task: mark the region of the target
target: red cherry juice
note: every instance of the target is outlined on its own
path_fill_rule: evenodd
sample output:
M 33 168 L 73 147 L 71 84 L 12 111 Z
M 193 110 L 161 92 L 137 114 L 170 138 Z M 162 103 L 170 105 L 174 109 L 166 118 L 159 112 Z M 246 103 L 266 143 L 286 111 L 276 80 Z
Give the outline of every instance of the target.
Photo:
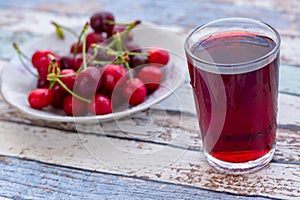
M 278 85 L 278 68 L 279 62 L 277 54 L 274 59 L 266 62 L 261 66 L 256 66 L 254 71 L 249 68 L 249 70 L 242 69 L 233 73 L 228 73 L 216 72 L 203 68 L 200 62 L 193 64 L 192 59 L 188 57 L 191 82 L 194 93 L 195 101 L 203 144 L 204 151 L 214 157 L 222 161 L 234 163 L 240 163 L 258 159 L 269 152 L 275 144 Z M 231 32 L 233 33 L 217 34 L 200 41 L 192 47 L 192 54 L 205 63 L 212 61 L 216 64 L 216 69 L 229 67 L 234 68 L 250 62 L 261 64 L 258 59 L 260 59 L 275 48 L 275 42 L 270 38 L 263 36 L 246 32 Z

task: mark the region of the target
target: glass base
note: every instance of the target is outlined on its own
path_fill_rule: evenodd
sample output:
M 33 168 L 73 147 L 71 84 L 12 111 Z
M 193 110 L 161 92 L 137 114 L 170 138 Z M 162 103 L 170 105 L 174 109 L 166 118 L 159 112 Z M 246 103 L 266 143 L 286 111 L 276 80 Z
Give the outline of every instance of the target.
M 235 163 L 225 162 L 215 158 L 206 152 L 204 152 L 205 155 L 208 162 L 211 166 L 215 168 L 219 171 L 231 174 L 244 174 L 253 172 L 263 168 L 264 167 L 272 160 L 275 151 L 275 147 L 262 157 L 258 159 L 247 162 L 239 163 Z

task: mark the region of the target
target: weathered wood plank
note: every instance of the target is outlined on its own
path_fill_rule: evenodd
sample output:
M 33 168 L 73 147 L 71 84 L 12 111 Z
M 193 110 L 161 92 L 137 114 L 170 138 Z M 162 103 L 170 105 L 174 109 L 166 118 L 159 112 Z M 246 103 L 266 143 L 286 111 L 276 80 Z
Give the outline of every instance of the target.
M 296 130 L 279 128 L 278 137 L 278 147 L 274 160 L 280 162 L 288 162 L 284 164 L 273 162 L 264 170 L 248 175 L 240 176 L 222 175 L 208 167 L 202 155 L 197 150 L 201 147 L 195 129 L 196 119 L 189 115 L 176 115 L 179 105 L 174 103 L 174 96 L 160 104 L 159 109 L 166 108 L 169 112 L 157 114 L 161 111 L 153 111 L 152 115 L 154 119 L 152 123 L 146 112 L 134 116 L 132 121 L 128 120 L 121 120 L 119 124 L 105 123 L 101 127 L 97 126 L 90 127 L 61 123 L 52 124 L 37 120 L 30 119 L 0 102 L 1 113 L 0 140 L 4 141 L 0 148 L 0 152 L 10 155 L 35 159 L 47 162 L 79 167 L 87 169 L 139 177 L 212 189 L 218 191 L 242 194 L 259 195 L 281 198 L 296 198 L 300 196 L 300 189 L 299 144 L 299 123 L 300 118 L 299 97 L 284 95 L 280 95 L 279 122 L 284 127 L 292 126 Z M 282 61 L 290 64 L 299 65 L 300 59 L 294 52 L 299 52 L 299 14 L 299 6 L 290 6 L 292 1 L 286 1 L 282 3 L 278 1 L 253 1 L 245 3 L 240 0 L 223 2 L 193 1 L 180 1 L 180 4 L 167 1 L 154 1 L 144 0 L 133 3 L 126 0 L 114 5 L 109 1 L 101 1 L 102 8 L 86 8 L 95 10 L 104 9 L 116 11 L 117 17 L 123 20 L 132 20 L 139 16 L 145 21 L 149 21 L 165 25 L 178 25 L 189 29 L 199 24 L 216 18 L 240 15 L 264 20 L 280 29 L 283 38 Z M 56 13 L 52 13 L 55 8 L 52 3 L 48 12 L 16 9 L 11 16 L 11 10 L 0 9 L 0 21 L 1 29 L 5 28 L 5 37 L 26 32 L 30 36 L 35 37 L 44 35 L 53 30 L 49 23 L 50 19 L 56 19 L 64 23 L 74 24 L 79 23 L 83 24 L 87 16 L 65 16 L 66 9 L 62 8 Z M 178 93 L 184 101 L 182 110 L 188 113 L 194 113 L 191 92 L 187 87 L 182 87 Z M 126 134 L 118 129 L 123 128 L 134 127 Z M 82 130 L 87 133 L 74 135 L 75 128 Z M 71 13 L 83 14 L 78 7 Z M 295 87 L 289 86 L 283 90 L 295 89 L 299 90 Z M 7 59 L 6 55 L 1 53 L 0 58 Z M 289 74 L 285 80 L 292 80 Z M 46 8 L 36 7 L 34 9 L 41 10 Z M 59 5 L 66 8 L 69 4 Z M 283 5 L 277 8 L 278 2 Z M 288 82 L 288 86 L 296 82 Z M 45 126 L 50 128 L 42 128 L 38 126 Z M 185 123 L 178 123 L 181 119 Z M 35 127 L 26 123 L 37 125 Z M 194 17 L 189 17 L 192 12 Z M 7 43 L 3 48 L 7 47 Z M 148 130 L 144 132 L 140 130 Z
M 133 178 L 126 176 L 119 176 L 108 174 L 63 167 L 59 166 L 55 166 L 44 163 L 4 156 L 0 156 L 0 196 L 15 199 L 196 199 L 222 199 L 226 200 L 233 199 L 252 199 L 253 197 L 238 196 L 229 194 L 205 190 L 195 187 L 183 186 L 179 184 L 170 184 L 162 182 L 150 181 L 146 181 L 141 178 Z M 262 200 L 267 198 L 260 197 L 256 197 L 256 199 Z
M 201 148 L 199 143 L 198 126 L 195 116 L 195 112 L 193 100 L 190 89 L 188 85 L 183 85 L 179 91 L 178 90 L 174 96 L 153 107 L 160 110 L 150 110 L 131 116 L 131 119 L 127 118 L 114 122 L 103 123 L 100 128 L 97 124 L 91 125 L 86 125 L 78 123 L 52 123 L 42 120 L 32 119 L 5 104 L 0 102 L 0 119 L 3 121 L 15 122 L 40 126 L 74 132 L 78 132 L 86 134 L 107 136 L 108 137 L 116 137 L 120 139 L 133 139 L 131 140 L 172 146 L 178 148 L 199 150 Z M 300 126 L 300 97 L 282 94 L 280 96 L 279 117 L 278 122 L 282 127 L 291 126 Z M 275 159 L 279 161 L 288 160 L 294 162 L 299 160 L 299 155 L 293 153 L 292 149 L 288 154 L 277 151 Z M 291 143 L 287 143 L 283 140 L 281 140 L 283 146 L 297 150 L 298 146 Z M 280 134 L 283 134 L 281 138 L 289 138 L 290 136 L 288 131 L 284 131 L 284 129 L 280 129 Z M 182 107 L 180 107 L 176 102 L 176 98 L 177 96 Z M 293 141 L 297 140 L 297 134 L 290 139 Z M 183 113 L 189 113 L 192 115 L 187 115 Z
M 44 162 L 76 167 L 85 169 L 147 178 L 155 180 L 184 184 L 197 187 L 219 191 L 239 194 L 260 195 L 268 197 L 287 198 L 287 197 L 297 199 L 300 194 L 300 170 L 298 144 L 297 137 L 293 139 L 293 135 L 300 135 L 299 131 L 293 130 L 286 131 L 279 129 L 279 142 L 278 148 L 281 148 L 280 143 L 285 146 L 282 150 L 278 149 L 277 157 L 281 156 L 285 159 L 294 159 L 293 163 L 289 164 L 290 160 L 284 164 L 273 162 L 266 168 L 258 172 L 243 176 L 227 175 L 222 174 L 209 167 L 205 160 L 203 154 L 198 151 L 179 148 L 175 148 L 171 146 L 132 140 L 127 140 L 110 137 L 104 137 L 100 135 L 80 134 L 72 134 L 68 132 L 58 130 L 6 122 L 0 122 L 0 137 L 2 142 L 0 148 L 0 152 L 5 155 L 15 156 L 39 160 Z M 256 187 L 258 183 L 260 187 Z

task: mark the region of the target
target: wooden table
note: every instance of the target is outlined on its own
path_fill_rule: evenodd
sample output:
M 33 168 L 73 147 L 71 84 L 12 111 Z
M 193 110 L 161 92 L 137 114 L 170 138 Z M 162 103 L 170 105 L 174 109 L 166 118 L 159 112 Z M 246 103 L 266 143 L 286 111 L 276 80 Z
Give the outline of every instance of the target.
M 26 0 L 0 1 L 0 67 L 4 66 L 14 54 L 11 43 L 15 41 L 22 44 L 53 32 L 53 28 L 49 22 L 53 20 L 72 26 L 84 23 L 94 11 L 106 9 L 113 12 L 118 20 L 127 21 L 138 19 L 166 26 L 178 27 L 186 34 L 194 27 L 211 20 L 223 17 L 249 17 L 266 21 L 279 30 L 282 40 L 280 78 L 279 113 L 277 137 L 277 147 L 274 158 L 268 166 L 262 170 L 248 175 L 228 175 L 219 173 L 206 163 L 201 148 L 191 89 L 188 83 L 183 84 L 173 95 L 151 109 L 115 122 L 102 123 L 98 125 L 87 125 L 75 123 L 57 123 L 32 119 L 9 106 L 0 98 L 0 196 L 4 198 L 19 199 L 238 199 L 249 199 L 254 197 L 258 199 L 276 198 L 281 199 L 300 199 L 300 2 L 296 0 L 272 0 L 265 1 L 253 0 L 248 3 L 242 0 L 224 0 L 204 1 L 200 0 L 170 1 L 143 0 L 135 1 L 126 0 L 112 1 L 54 0 L 42 3 L 34 0 Z M 178 101 L 182 107 L 178 110 Z

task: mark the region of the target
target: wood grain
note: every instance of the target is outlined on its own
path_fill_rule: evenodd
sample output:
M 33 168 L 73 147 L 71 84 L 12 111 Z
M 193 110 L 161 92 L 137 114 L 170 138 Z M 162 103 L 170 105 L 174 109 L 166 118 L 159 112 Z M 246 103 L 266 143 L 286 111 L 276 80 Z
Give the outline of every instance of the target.
M 278 149 L 275 158 L 280 161 L 280 156 L 285 163 L 272 162 L 266 169 L 249 175 L 239 176 L 221 174 L 208 166 L 202 153 L 194 150 L 178 148 L 171 146 L 145 142 L 141 141 L 128 140 L 112 137 L 104 137 L 100 135 L 80 134 L 76 134 L 64 131 L 36 126 L 6 122 L 0 121 L 0 136 L 2 143 L 0 150 L 3 154 L 8 155 L 34 159 L 49 163 L 76 167 L 84 169 L 134 176 L 156 180 L 182 184 L 232 193 L 238 194 L 259 195 L 280 198 L 288 197 L 296 199 L 300 194 L 300 170 L 299 155 L 297 137 L 300 133 L 297 131 L 279 129 Z M 4 130 L 11 130 L 9 133 Z M 259 183 L 259 187 L 254 186 Z
M 26 199 L 30 199 L 34 200 L 39 199 L 118 199 L 180 199 L 184 200 L 193 199 L 221 199 L 226 200 L 239 199 L 246 200 L 254 198 L 250 196 L 240 196 L 206 190 L 195 187 L 183 186 L 179 184 L 173 184 L 157 181 L 148 181 L 141 178 L 136 178 L 89 171 L 72 168 L 67 168 L 34 161 L 20 159 L 12 157 L 0 156 L 0 188 L 2 188 L 0 195 L 0 199 L 2 200 L 1 196 L 14 199 L 23 199 L 26 194 Z M 255 196 L 256 199 L 261 200 L 268 199 L 261 197 Z

